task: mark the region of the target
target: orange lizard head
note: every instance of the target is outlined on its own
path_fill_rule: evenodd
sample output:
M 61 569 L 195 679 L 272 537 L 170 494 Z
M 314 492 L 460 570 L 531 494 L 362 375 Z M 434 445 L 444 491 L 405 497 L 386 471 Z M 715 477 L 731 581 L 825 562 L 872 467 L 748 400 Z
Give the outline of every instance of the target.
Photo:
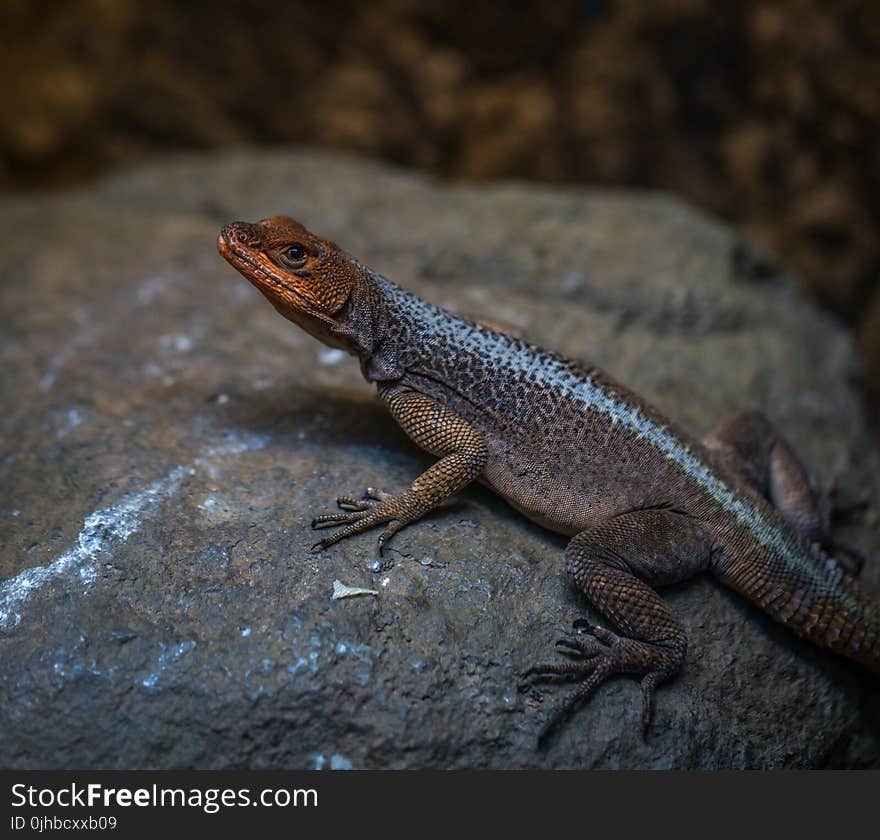
M 267 297 L 280 313 L 326 343 L 338 345 L 341 313 L 359 279 L 359 268 L 345 252 L 332 242 L 313 235 L 299 222 L 284 216 L 274 216 L 256 223 L 236 222 L 225 225 L 218 236 L 217 244 L 220 254 Z

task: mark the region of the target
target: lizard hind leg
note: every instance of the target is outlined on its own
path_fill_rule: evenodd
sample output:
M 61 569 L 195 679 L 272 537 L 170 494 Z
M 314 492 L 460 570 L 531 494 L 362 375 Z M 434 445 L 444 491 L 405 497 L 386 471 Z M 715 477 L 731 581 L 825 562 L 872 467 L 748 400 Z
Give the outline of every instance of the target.
M 827 538 L 830 514 L 828 501 L 816 489 L 806 468 L 788 443 L 776 430 L 764 414 L 757 411 L 746 411 L 733 416 L 716 427 L 705 439 L 705 444 L 723 459 L 728 468 L 770 501 L 792 526 L 811 542 L 818 542 Z
M 730 470 L 773 504 L 786 521 L 808 541 L 821 549 L 819 562 L 824 562 L 829 554 L 851 574 L 859 573 L 865 559 L 858 551 L 836 541 L 831 534 L 831 515 L 841 509 L 833 505 L 831 496 L 819 491 L 805 466 L 791 446 L 762 412 L 746 411 L 733 416 L 716 427 L 705 439 L 706 446 L 717 454 Z
M 681 513 L 651 509 L 619 515 L 574 537 L 566 550 L 567 572 L 591 603 L 617 626 L 619 634 L 601 627 L 590 627 L 590 640 L 578 638 L 558 640 L 557 645 L 571 660 L 535 666 L 525 672 L 526 686 L 545 681 L 581 681 L 579 685 L 554 712 L 539 736 L 539 744 L 545 744 L 549 735 L 610 676 L 621 673 L 640 675 L 643 695 L 642 727 L 645 735 L 652 718 L 655 687 L 680 671 L 687 649 L 687 637 L 680 623 L 652 587 L 677 582 L 709 567 L 711 541 L 698 522 Z

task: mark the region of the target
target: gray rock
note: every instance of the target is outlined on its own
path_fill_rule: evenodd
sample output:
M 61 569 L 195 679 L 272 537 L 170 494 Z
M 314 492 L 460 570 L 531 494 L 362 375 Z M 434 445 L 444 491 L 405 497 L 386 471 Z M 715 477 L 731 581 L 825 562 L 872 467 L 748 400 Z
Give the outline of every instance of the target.
M 720 226 L 670 198 L 651 194 L 562 190 L 520 185 L 451 189 L 381 166 L 304 152 L 242 153 L 170 161 L 101 182 L 87 192 L 2 201 L 2 418 L 0 422 L 0 765 L 13 768 L 604 767 L 685 768 L 876 766 L 880 760 L 880 692 L 876 678 L 791 636 L 708 578 L 667 591 L 690 634 L 691 647 L 682 676 L 659 691 L 653 735 L 641 740 L 639 684 L 625 677 L 609 682 L 542 753 L 535 736 L 566 688 L 518 694 L 517 672 L 553 655 L 551 644 L 587 607 L 562 572 L 563 539 L 534 526 L 482 488 L 466 492 L 459 504 L 397 535 L 391 570 L 374 573 L 375 535 L 361 536 L 314 556 L 308 521 L 342 493 L 403 486 L 430 462 L 401 433 L 361 379 L 356 365 L 287 323 L 215 253 L 214 238 L 221 222 L 290 213 L 434 303 L 516 325 L 535 341 L 600 364 L 699 434 L 743 406 L 763 407 L 822 476 L 873 507 L 839 534 L 877 558 L 880 466 L 853 384 L 860 374 L 848 334 L 798 293 L 784 271 Z M 380 593 L 334 601 L 333 580 Z M 877 562 L 864 571 L 865 587 L 880 592 Z

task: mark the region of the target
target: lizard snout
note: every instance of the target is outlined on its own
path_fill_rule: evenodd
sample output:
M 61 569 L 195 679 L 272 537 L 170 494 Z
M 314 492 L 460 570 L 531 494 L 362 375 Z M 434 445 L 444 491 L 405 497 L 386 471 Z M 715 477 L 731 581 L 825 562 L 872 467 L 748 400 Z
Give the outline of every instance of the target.
M 218 239 L 218 243 L 222 242 L 227 245 L 238 244 L 256 244 L 259 240 L 257 226 L 246 222 L 232 222 L 223 226 Z

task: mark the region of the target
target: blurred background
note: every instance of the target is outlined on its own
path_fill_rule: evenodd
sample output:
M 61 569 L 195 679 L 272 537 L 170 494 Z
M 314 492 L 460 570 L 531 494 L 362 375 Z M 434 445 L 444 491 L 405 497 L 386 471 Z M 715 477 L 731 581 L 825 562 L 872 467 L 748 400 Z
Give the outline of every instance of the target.
M 73 186 L 113 167 L 133 164 L 157 153 L 243 144 L 307 143 L 349 150 L 462 181 L 514 177 L 557 183 L 647 187 L 668 190 L 740 227 L 791 265 L 814 296 L 853 328 L 866 359 L 866 391 L 876 419 L 880 414 L 880 4 L 875 0 L 750 0 L 722 3 L 705 0 L 566 0 L 493 3 L 403 0 L 298 2 L 83 0 L 3 0 L 0 11 L 3 108 L 0 114 L 0 186 L 9 191 Z

